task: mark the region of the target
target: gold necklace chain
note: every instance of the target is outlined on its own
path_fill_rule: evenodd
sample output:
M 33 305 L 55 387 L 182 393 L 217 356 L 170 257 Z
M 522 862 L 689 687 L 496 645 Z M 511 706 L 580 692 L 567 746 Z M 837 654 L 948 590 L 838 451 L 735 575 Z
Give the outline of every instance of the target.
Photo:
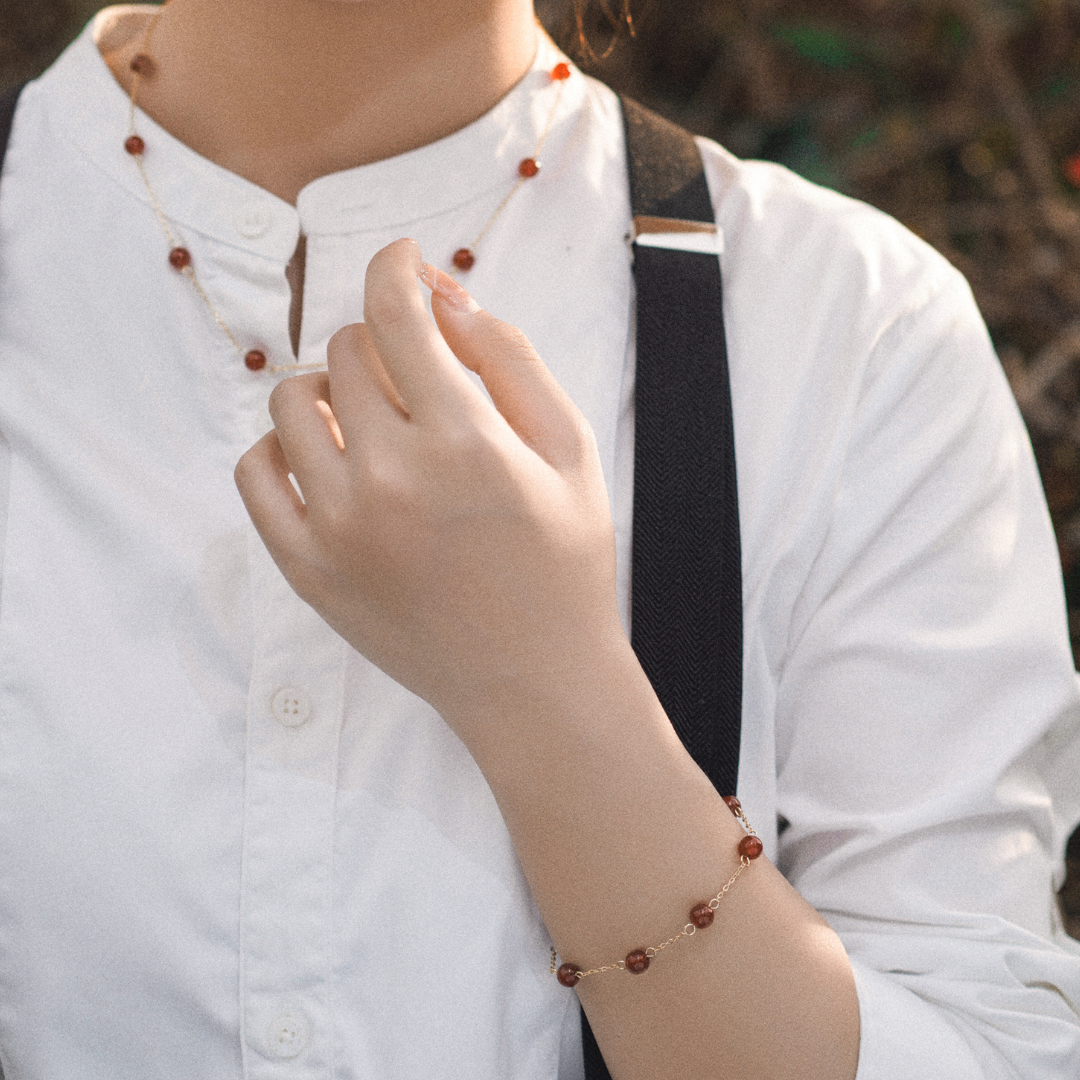
M 293 373 L 324 369 L 325 362 L 277 365 L 270 362 L 262 350 L 253 347 L 245 350 L 198 279 L 191 254 L 175 234 L 147 174 L 143 159 L 146 149 L 145 142 L 135 131 L 135 115 L 138 90 L 142 79 L 151 77 L 158 67 L 149 52 L 152 33 L 167 4 L 167 0 L 150 19 L 140 45 L 140 50 L 129 63 L 132 79 L 129 99 L 128 136 L 123 146 L 135 163 L 169 247 L 169 263 L 177 271 L 186 276 L 225 336 L 252 372 Z M 524 183 L 538 175 L 541 168 L 540 153 L 549 135 L 562 100 L 565 84 L 571 73 L 568 63 L 560 62 L 549 73 L 550 79 L 560 85 L 532 155 L 520 160 L 514 184 L 470 244 L 455 251 L 450 260 L 450 276 L 469 270 L 475 264 L 477 247 Z
M 518 166 L 518 174 L 514 184 L 471 243 L 455 252 L 451 259 L 452 268 L 449 274 L 456 276 L 455 271 L 468 271 L 476 262 L 476 248 L 523 184 L 537 175 L 541 169 L 540 152 L 549 135 L 560 106 L 566 82 L 570 76 L 569 64 L 560 61 L 549 73 L 551 80 L 558 83 L 558 90 L 532 155 L 521 160 Z
M 135 112 L 138 91 L 142 78 L 152 76 L 157 66 L 149 54 L 150 41 L 154 29 L 166 6 L 162 5 L 152 17 L 143 36 L 139 52 L 129 64 L 133 75 L 129 100 L 129 134 L 124 147 L 133 158 L 169 246 L 169 263 L 176 270 L 186 276 L 210 312 L 215 322 L 243 360 L 247 368 L 254 372 L 265 370 L 273 374 L 317 370 L 325 368 L 325 362 L 304 364 L 296 363 L 281 365 L 270 363 L 262 350 L 243 347 L 198 279 L 190 252 L 176 237 L 147 174 L 143 159 L 146 143 L 135 131 Z

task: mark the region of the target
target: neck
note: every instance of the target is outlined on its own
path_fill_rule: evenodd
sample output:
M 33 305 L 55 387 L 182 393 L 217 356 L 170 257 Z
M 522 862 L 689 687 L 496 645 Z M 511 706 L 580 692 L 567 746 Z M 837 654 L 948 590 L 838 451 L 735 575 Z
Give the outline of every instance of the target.
M 155 121 L 204 156 L 294 204 L 301 187 L 322 175 L 400 154 L 454 133 L 493 107 L 527 71 L 534 56 L 537 30 L 530 0 L 228 0 L 174 0 L 155 22 L 148 46 L 144 41 L 149 15 L 120 43 L 103 43 L 106 60 L 125 89 L 131 89 L 130 59 L 144 50 L 157 62 L 154 76 L 139 80 L 138 103 Z

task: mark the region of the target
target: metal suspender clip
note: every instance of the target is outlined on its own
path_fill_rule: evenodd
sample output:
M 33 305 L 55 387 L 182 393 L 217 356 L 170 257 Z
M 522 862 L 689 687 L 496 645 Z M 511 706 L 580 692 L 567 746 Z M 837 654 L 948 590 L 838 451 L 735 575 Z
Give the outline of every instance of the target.
M 723 249 L 722 236 L 715 223 L 639 215 L 634 217 L 634 243 L 642 247 L 650 247 L 717 255 L 721 254 Z

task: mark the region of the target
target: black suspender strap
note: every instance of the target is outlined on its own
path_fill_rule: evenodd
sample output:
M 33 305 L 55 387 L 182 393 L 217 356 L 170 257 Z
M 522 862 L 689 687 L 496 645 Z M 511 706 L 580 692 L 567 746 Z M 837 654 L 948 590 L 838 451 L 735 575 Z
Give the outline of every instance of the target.
M 637 335 L 632 593 L 632 645 L 681 741 L 721 794 L 735 794 L 739 759 L 742 686 L 742 581 L 733 428 L 719 266 L 717 255 L 634 245 Z M 714 217 L 700 156 L 691 135 L 630 102 L 624 102 L 632 208 L 636 221 L 644 217 L 713 223 Z
M 18 98 L 25 84 L 22 84 L 9 89 L 0 95 L 0 169 L 2 169 L 3 161 L 6 151 Z
M 733 429 L 718 257 L 714 255 L 634 243 L 637 339 L 632 577 L 632 645 L 679 737 L 721 794 L 735 794 L 739 760 L 742 692 L 742 580 Z M 715 223 L 701 157 L 691 135 L 629 100 L 623 98 L 631 204 L 638 234 L 708 232 L 694 223 Z M 611 1080 L 584 1014 L 582 1020 L 586 1080 Z

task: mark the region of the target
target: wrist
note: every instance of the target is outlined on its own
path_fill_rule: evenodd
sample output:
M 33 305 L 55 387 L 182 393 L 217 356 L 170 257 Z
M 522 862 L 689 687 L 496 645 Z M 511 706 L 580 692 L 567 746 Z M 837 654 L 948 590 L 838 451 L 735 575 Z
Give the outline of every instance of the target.
M 581 749 L 581 739 L 630 707 L 637 713 L 652 702 L 659 711 L 652 688 L 620 626 L 615 632 L 591 633 L 585 641 L 564 639 L 548 648 L 534 647 L 520 664 L 503 657 L 496 672 L 470 686 L 458 686 L 440 712 L 462 739 L 480 765 L 506 757 L 520 758 L 524 753 L 562 756 L 564 751 L 567 765 L 573 764 L 574 748 Z
M 609 813 L 627 814 L 632 806 L 668 801 L 697 809 L 720 800 L 712 786 L 681 744 L 624 634 L 620 645 L 577 652 L 572 661 L 548 671 L 548 678 L 533 686 L 520 688 L 484 703 L 480 716 L 473 716 L 465 742 L 488 782 L 513 835 L 536 828 L 555 829 L 560 823 L 581 832 L 587 819 L 598 826 Z M 734 826 L 729 813 L 720 805 L 723 815 Z

